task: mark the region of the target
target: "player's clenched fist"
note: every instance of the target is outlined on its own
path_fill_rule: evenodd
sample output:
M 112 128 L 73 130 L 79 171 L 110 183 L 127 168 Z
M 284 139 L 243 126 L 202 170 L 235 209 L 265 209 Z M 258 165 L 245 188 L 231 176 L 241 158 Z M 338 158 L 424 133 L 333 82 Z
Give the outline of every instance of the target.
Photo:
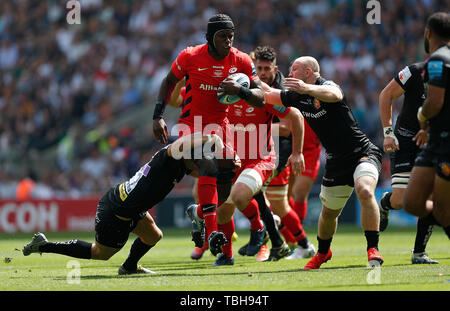
M 166 123 L 165 122 L 162 118 L 157 119 L 153 120 L 153 132 L 156 138 L 161 144 L 166 145 L 168 142 L 168 136 L 169 136 Z

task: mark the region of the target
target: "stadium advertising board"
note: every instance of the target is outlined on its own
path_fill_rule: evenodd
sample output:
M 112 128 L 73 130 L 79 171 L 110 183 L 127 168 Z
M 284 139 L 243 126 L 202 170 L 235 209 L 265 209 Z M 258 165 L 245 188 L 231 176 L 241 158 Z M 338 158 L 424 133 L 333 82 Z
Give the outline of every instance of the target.
M 27 201 L 7 200 L 0 200 L 0 232 L 11 233 L 19 232 L 52 231 L 94 231 L 94 221 L 98 200 L 97 196 L 95 198 L 67 200 L 31 200 Z

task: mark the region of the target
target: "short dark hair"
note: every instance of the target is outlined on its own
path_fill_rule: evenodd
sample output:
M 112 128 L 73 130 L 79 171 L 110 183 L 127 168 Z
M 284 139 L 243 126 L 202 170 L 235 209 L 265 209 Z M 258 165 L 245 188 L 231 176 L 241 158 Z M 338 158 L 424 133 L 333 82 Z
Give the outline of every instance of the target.
M 438 12 L 433 14 L 428 18 L 426 27 L 433 33 L 437 35 L 439 37 L 445 40 L 450 40 L 450 14 L 443 12 Z
M 272 47 L 268 46 L 259 46 L 255 49 L 254 54 L 255 52 L 255 60 L 261 60 L 265 61 L 276 62 L 276 58 L 277 56 L 275 51 Z

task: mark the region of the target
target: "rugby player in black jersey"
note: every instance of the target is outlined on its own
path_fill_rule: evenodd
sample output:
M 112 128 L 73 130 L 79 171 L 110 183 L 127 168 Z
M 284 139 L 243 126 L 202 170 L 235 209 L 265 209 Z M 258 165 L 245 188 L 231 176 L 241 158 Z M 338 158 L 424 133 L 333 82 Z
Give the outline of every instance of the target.
M 450 15 L 444 11 L 433 14 L 428 18 L 424 35 L 425 51 L 431 54 L 425 65 L 425 82 L 427 82 L 427 97 L 422 107 L 418 109 L 417 118 L 422 128 L 428 128 L 430 138 L 417 157 L 410 179 L 404 200 L 404 209 L 411 214 L 420 217 L 425 217 L 432 223 L 442 226 L 450 239 L 450 45 Z M 433 199 L 433 204 L 425 204 L 431 194 Z
M 295 107 L 300 110 L 310 126 L 318 137 L 326 151 L 326 161 L 325 172 L 322 182 L 320 197 L 322 204 L 322 210 L 319 218 L 318 231 L 318 253 L 305 265 L 304 269 L 317 269 L 332 257 L 330 247 L 333 236 L 337 228 L 337 219 L 354 189 L 361 204 L 361 221 L 367 242 L 367 250 L 369 265 L 378 266 L 382 264 L 383 260 L 378 251 L 379 231 L 379 210 L 374 193 L 376 187 L 381 166 L 382 155 L 380 150 L 374 145 L 360 129 L 341 89 L 338 85 L 321 77 L 319 65 L 316 59 L 309 56 L 297 58 L 292 64 L 289 76 L 284 84 L 288 91 L 281 91 L 264 85 L 266 102 L 270 104 Z
M 428 139 L 427 132 L 420 128 L 416 113 L 425 100 L 425 90 L 423 76 L 425 69 L 425 62 L 419 62 L 405 67 L 381 92 L 379 98 L 380 113 L 384 136 L 383 150 L 390 155 L 390 160 L 392 183 L 392 192 L 385 192 L 380 201 L 380 232 L 384 231 L 388 224 L 390 210 L 399 210 L 403 208 L 403 200 L 416 156 Z M 416 237 L 411 259 L 413 264 L 436 264 L 439 262 L 429 258 L 425 252 L 426 245 L 432 233 L 433 227 L 425 218 L 418 218 Z M 393 131 L 392 124 L 392 101 L 400 97 L 404 94 L 404 101 Z
M 36 233 L 31 242 L 24 246 L 23 253 L 26 257 L 32 253 L 55 253 L 77 258 L 88 259 L 108 260 L 124 246 L 131 232 L 138 236 L 133 243 L 128 257 L 118 270 L 118 274 L 155 273 L 136 264 L 164 235 L 147 211 L 165 198 L 179 181 L 187 174 L 198 175 L 198 170 L 191 157 L 191 151 L 195 148 L 203 148 L 204 153 L 213 158 L 214 154 L 208 149 L 215 145 L 215 152 L 220 153 L 223 148 L 223 141 L 216 135 L 208 135 L 192 134 L 178 139 L 171 144 L 159 150 L 132 178 L 125 182 L 112 187 L 99 201 L 95 220 L 95 242 L 92 243 L 75 239 L 65 242 L 49 242 L 43 233 Z

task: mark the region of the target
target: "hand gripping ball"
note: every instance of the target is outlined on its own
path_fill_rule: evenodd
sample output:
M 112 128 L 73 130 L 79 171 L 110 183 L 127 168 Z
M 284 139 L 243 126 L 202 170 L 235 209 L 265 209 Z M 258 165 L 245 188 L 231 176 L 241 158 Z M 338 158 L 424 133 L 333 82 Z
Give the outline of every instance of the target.
M 219 102 L 225 105 L 230 105 L 235 103 L 241 100 L 241 98 L 237 95 L 228 95 L 223 93 L 223 89 L 218 89 L 217 95 Z M 227 79 L 232 79 L 234 80 L 242 86 L 249 88 L 250 84 L 250 81 L 247 75 L 242 73 L 235 73 L 228 76 Z

